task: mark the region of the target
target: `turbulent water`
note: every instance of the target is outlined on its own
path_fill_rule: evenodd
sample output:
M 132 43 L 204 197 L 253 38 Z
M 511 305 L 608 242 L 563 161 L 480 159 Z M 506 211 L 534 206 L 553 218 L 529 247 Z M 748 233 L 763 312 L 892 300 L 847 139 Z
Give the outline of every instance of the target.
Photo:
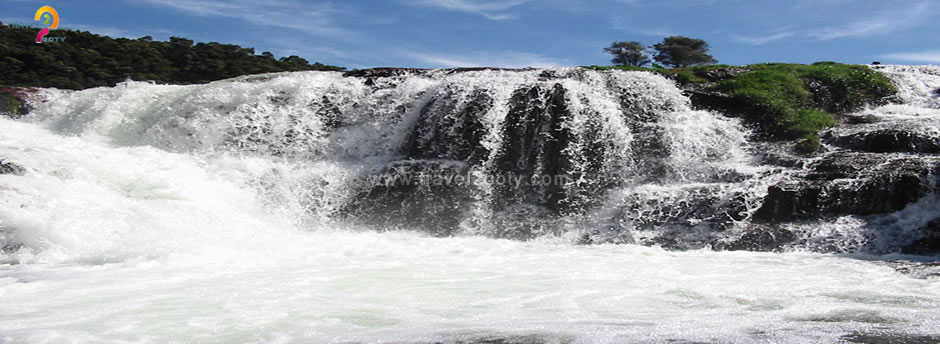
M 254 76 L 194 86 L 167 86 L 136 82 L 78 92 L 43 90 L 44 101 L 25 119 L 0 118 L 0 158 L 23 169 L 0 177 L 0 342 L 306 343 L 311 342 L 663 342 L 832 342 L 864 335 L 919 338 L 940 333 L 940 278 L 900 272 L 881 255 L 938 214 L 935 193 L 895 214 L 872 218 L 844 217 L 796 228 L 802 237 L 784 253 L 722 252 L 709 248 L 738 243 L 769 185 L 788 179 L 792 169 L 762 166 L 742 124 L 713 112 L 692 110 L 688 100 L 669 80 L 647 73 L 559 69 L 518 71 L 435 71 L 365 78 L 317 72 Z M 901 89 L 903 102 L 863 111 L 937 134 L 939 73 L 935 67 L 884 67 Z M 810 253 L 821 240 L 852 256 Z M 879 235 L 863 236 L 881 220 Z

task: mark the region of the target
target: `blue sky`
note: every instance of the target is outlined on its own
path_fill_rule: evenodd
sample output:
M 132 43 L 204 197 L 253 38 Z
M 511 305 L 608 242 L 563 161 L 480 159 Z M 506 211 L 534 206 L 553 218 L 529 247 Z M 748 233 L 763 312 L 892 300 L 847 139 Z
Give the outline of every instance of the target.
M 913 64 L 940 64 L 940 0 L 515 0 L 358 0 L 336 1 L 265 0 L 139 0 L 59 1 L 5 0 L 0 3 L 0 20 L 6 23 L 32 23 L 32 14 L 43 4 L 57 8 L 62 27 L 81 29 L 116 37 L 138 37 L 149 35 L 161 40 L 176 35 L 200 41 L 233 43 L 275 53 L 278 57 L 297 54 L 309 60 L 355 68 L 386 66 L 431 67 L 477 66 L 533 67 L 609 64 L 609 57 L 601 51 L 614 40 L 633 40 L 652 45 L 668 35 L 685 35 L 710 41 L 713 55 L 722 63 L 795 62 L 837 61 L 855 63 L 883 62 Z

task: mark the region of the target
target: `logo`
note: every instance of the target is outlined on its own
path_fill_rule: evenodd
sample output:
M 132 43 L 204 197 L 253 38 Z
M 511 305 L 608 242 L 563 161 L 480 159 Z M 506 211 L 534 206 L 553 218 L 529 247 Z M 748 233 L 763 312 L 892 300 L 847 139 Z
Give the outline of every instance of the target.
M 55 29 L 58 28 L 59 22 L 59 17 L 56 10 L 50 6 L 43 6 L 36 11 L 34 18 L 35 21 L 40 21 L 41 25 L 47 26 L 39 32 L 36 37 L 36 43 L 42 43 L 43 41 L 49 39 L 44 39 L 51 29 Z M 60 38 L 56 37 L 54 41 L 59 41 Z M 64 37 L 60 39 L 64 41 Z

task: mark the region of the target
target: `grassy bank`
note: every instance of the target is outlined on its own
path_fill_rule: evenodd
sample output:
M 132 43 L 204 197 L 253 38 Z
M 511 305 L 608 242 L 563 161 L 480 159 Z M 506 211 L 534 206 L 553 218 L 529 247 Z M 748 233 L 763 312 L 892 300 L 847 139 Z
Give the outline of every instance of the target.
M 611 67 L 591 66 L 586 68 L 601 70 L 649 71 L 660 74 L 675 80 L 685 89 L 693 92 L 693 99 L 698 105 L 718 110 L 741 117 L 764 138 L 772 140 L 798 140 L 797 150 L 812 152 L 820 148 L 817 132 L 835 124 L 834 116 L 858 110 L 867 105 L 882 103 L 898 92 L 890 80 L 866 66 L 821 62 L 812 65 L 790 64 L 761 64 L 745 66 L 714 65 L 675 69 L 631 67 Z

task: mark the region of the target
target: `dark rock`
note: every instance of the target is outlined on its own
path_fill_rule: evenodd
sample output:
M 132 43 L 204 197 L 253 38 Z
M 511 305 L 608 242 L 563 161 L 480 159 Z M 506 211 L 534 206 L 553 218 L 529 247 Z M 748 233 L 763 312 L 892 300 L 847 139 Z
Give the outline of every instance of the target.
M 4 174 L 21 175 L 25 174 L 26 169 L 19 165 L 12 162 L 6 161 L 0 159 L 0 174 Z
M 470 96 L 471 100 L 464 103 L 459 103 L 453 100 L 454 96 L 448 93 L 437 95 L 422 109 L 408 148 L 408 157 L 412 159 L 438 159 L 468 161 L 474 164 L 480 161 L 488 155 L 488 151 L 482 145 L 485 129 L 481 121 L 486 112 L 493 106 L 493 100 L 486 92 L 478 91 Z
M 924 230 L 927 234 L 927 236 L 908 246 L 902 248 L 901 252 L 905 254 L 920 255 L 940 255 L 940 219 L 936 219 L 925 226 Z
M 714 82 L 724 80 L 731 79 L 737 76 L 737 75 L 751 71 L 751 69 L 745 68 L 721 68 L 719 69 L 709 69 L 697 74 L 699 76 L 711 82 Z
M 754 220 L 760 222 L 788 221 L 847 215 L 867 215 L 897 211 L 925 196 L 932 182 L 931 178 L 936 178 L 940 163 L 935 159 L 922 159 L 907 157 L 894 157 L 878 154 L 852 153 L 841 152 L 828 155 L 810 166 L 809 170 L 798 179 L 785 182 L 770 187 L 763 204 L 754 215 Z
M 922 336 L 905 334 L 875 333 L 854 333 L 841 338 L 848 343 L 867 344 L 936 344 L 940 343 L 940 336 Z
M 450 68 L 440 69 L 450 74 L 466 72 L 483 71 L 520 71 L 535 70 L 532 68 L 510 68 L 488 67 L 464 67 L 462 68 Z
M 342 74 L 345 77 L 381 78 L 409 75 L 418 75 L 427 73 L 430 69 L 406 68 L 371 68 L 369 69 L 362 69 L 349 71 Z
M 869 114 L 867 115 L 853 115 L 845 116 L 844 119 L 845 123 L 850 124 L 868 124 L 880 122 L 881 120 L 880 118 L 874 115 Z
M 720 245 L 719 248 L 735 251 L 743 250 L 748 251 L 757 251 L 761 252 L 780 251 L 784 246 L 797 240 L 796 235 L 791 231 L 773 226 L 767 226 L 755 225 L 747 229 L 745 233 L 738 239 L 726 245 Z
M 0 242 L 0 253 L 9 254 L 13 254 L 20 250 L 25 246 L 21 244 L 13 242 Z M 0 227 L 0 232 L 6 229 L 1 227 Z M 0 264 L 7 263 L 0 260 Z
M 411 160 L 396 162 L 377 172 L 362 178 L 359 182 L 361 191 L 354 197 L 353 201 L 345 206 L 341 212 L 341 216 L 359 223 L 383 229 L 396 228 L 418 229 L 442 236 L 446 236 L 455 232 L 464 216 L 464 211 L 469 208 L 471 182 L 468 178 L 468 167 L 465 163 L 450 161 L 422 161 Z
M 928 279 L 938 277 L 940 277 L 940 262 L 924 262 L 920 261 L 894 260 L 892 261 L 886 261 L 885 263 L 900 273 L 907 275 L 913 278 L 924 279 Z
M 504 140 L 503 148 L 493 164 L 499 172 L 527 181 L 519 185 L 507 184 L 497 186 L 496 210 L 518 204 L 536 204 L 559 212 L 569 206 L 571 201 L 560 185 L 553 183 L 536 187 L 531 183 L 533 177 L 546 176 L 554 177 L 563 175 L 570 170 L 572 160 L 564 151 L 571 139 L 569 129 L 562 127 L 569 114 L 566 104 L 566 90 L 559 84 L 555 84 L 549 91 L 538 85 L 516 91 L 510 102 L 510 108 L 502 136 Z
M 485 226 L 479 226 L 482 234 L 492 237 L 517 240 L 529 240 L 548 235 L 557 234 L 561 234 L 563 227 L 556 212 L 545 207 L 534 205 L 519 204 L 510 206 L 494 213 L 493 216 Z
M 825 137 L 825 141 L 829 144 L 851 150 L 858 151 L 880 153 L 900 152 L 940 154 L 940 137 L 931 136 L 924 133 L 919 133 L 914 131 L 901 129 L 880 129 L 882 130 L 868 131 L 855 133 L 842 136 L 836 136 L 832 135 Z
M 576 342 L 576 338 L 572 336 L 564 334 L 491 334 L 489 335 L 455 335 L 456 339 L 450 340 L 427 342 L 420 342 L 415 344 L 546 344 L 550 343 L 559 344 L 568 344 Z
M 874 65 L 881 65 L 882 63 L 878 61 L 875 61 L 870 64 Z
M 806 161 L 805 157 L 795 154 L 786 144 L 772 143 L 766 143 L 756 142 L 752 153 L 759 157 L 760 157 L 760 163 L 764 165 L 769 165 L 793 168 L 799 168 L 804 166 Z
M 694 108 L 704 110 L 718 111 L 730 116 L 739 116 L 739 114 L 744 113 L 747 109 L 741 104 L 728 95 L 718 92 L 695 89 L 685 89 L 683 93 L 689 97 Z
M 449 74 L 467 72 L 491 70 L 504 70 L 511 71 L 532 70 L 530 69 L 513 69 L 507 68 L 485 67 L 456 68 L 436 69 L 410 68 L 394 68 L 384 67 L 382 68 L 374 68 L 353 70 L 344 73 L 343 76 L 348 77 L 373 78 L 381 78 L 402 76 L 409 75 L 423 75 L 435 70 L 442 71 Z
M 725 194 L 716 186 L 703 186 L 650 195 L 639 193 L 628 195 L 617 208 L 617 212 L 608 224 L 591 225 L 596 229 L 584 234 L 580 241 L 585 244 L 610 243 L 632 243 L 646 245 L 658 245 L 668 249 L 698 249 L 714 243 L 718 233 L 728 230 L 747 217 L 747 203 L 743 195 L 733 193 Z M 635 239 L 628 233 L 643 233 Z
M 939 88 L 935 90 L 934 91 L 933 93 L 938 96 L 940 96 L 940 88 Z

